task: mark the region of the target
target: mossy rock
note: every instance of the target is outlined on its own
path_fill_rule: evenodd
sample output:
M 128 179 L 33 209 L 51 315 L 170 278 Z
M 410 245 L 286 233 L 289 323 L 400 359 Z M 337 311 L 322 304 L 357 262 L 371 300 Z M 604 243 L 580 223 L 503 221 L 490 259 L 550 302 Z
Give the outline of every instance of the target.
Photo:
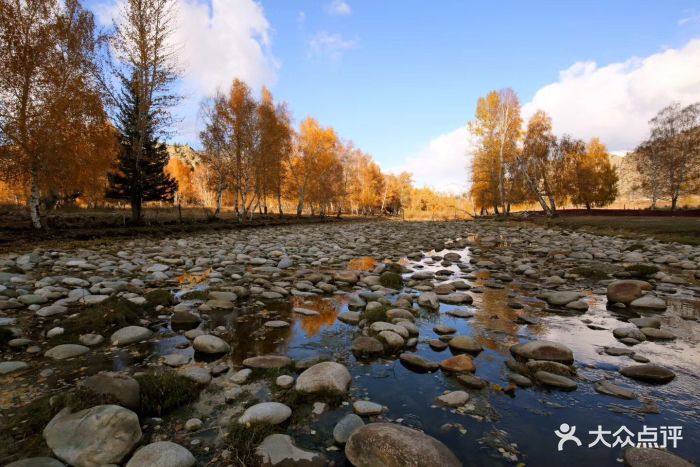
M 379 321 L 386 321 L 387 319 L 386 313 L 389 308 L 385 306 L 374 310 L 369 311 L 365 309 L 362 313 L 362 317 L 366 322 L 367 325 Z
M 63 334 L 54 338 L 55 343 L 75 342 L 80 335 L 89 333 L 110 334 L 117 329 L 131 325 L 139 324 L 139 320 L 144 317 L 144 310 L 141 306 L 120 297 L 112 297 L 98 304 L 89 306 L 71 306 L 71 311 L 78 312 L 73 316 L 61 322 L 65 330 Z M 55 325 L 49 323 L 46 330 Z
M 387 271 L 382 273 L 380 277 L 380 283 L 385 287 L 400 290 L 403 286 L 403 280 L 401 275 L 395 272 Z
M 393 273 L 400 274 L 403 272 L 403 268 L 400 263 L 395 263 L 391 262 L 393 263 L 388 263 L 386 264 L 387 272 L 391 272 Z
M 575 274 L 588 279 L 597 280 L 602 280 L 607 279 L 610 277 L 608 273 L 602 270 L 590 267 L 577 267 L 570 270 L 571 273 Z
M 197 399 L 201 390 L 196 383 L 170 370 L 166 370 L 160 372 L 152 373 L 136 376 L 135 378 L 139 383 L 140 387 L 141 403 L 140 414 L 152 416 L 160 416 L 173 410 L 189 403 Z
M 149 305 L 153 307 L 160 306 L 171 306 L 175 303 L 174 298 L 170 292 L 170 291 L 163 289 L 157 289 L 147 292 L 144 297 Z
M 626 271 L 637 277 L 649 277 L 657 273 L 659 270 L 658 266 L 647 264 L 635 264 L 625 267 Z
M 194 290 L 188 292 L 184 294 L 179 297 L 183 300 L 207 300 L 210 293 L 206 290 Z

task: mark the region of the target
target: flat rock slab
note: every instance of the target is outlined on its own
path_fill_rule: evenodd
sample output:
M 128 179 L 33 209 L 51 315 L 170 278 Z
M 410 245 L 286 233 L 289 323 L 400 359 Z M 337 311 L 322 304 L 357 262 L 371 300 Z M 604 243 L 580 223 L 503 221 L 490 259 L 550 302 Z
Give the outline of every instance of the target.
M 482 347 L 480 343 L 473 337 L 469 336 L 456 336 L 451 339 L 448 342 L 449 347 L 454 351 L 461 351 L 473 353 L 477 353 L 481 351 Z
M 475 367 L 472 358 L 466 355 L 462 354 L 460 355 L 454 356 L 444 360 L 439 364 L 442 370 L 448 372 L 460 373 L 461 372 L 475 372 Z
M 154 333 L 148 328 L 137 326 L 128 326 L 118 330 L 110 336 L 110 341 L 113 345 L 122 346 L 140 342 L 149 339 Z
M 524 359 L 542 360 L 553 361 L 568 364 L 574 363 L 573 352 L 566 346 L 557 342 L 541 340 L 542 341 L 533 341 L 522 344 L 516 344 L 510 348 L 510 352 L 515 356 Z
M 268 369 L 283 368 L 291 366 L 293 362 L 292 359 L 286 356 L 278 355 L 262 355 L 248 358 L 242 361 L 243 366 L 256 369 Z
M 8 374 L 13 372 L 22 370 L 27 368 L 30 366 L 26 363 L 21 361 L 4 361 L 0 363 L 0 375 Z
M 469 399 L 469 395 L 467 392 L 459 390 L 450 392 L 437 397 L 437 402 L 442 405 L 449 407 L 458 407 L 464 405 Z
M 300 314 L 304 316 L 319 316 L 320 314 L 319 312 L 311 309 L 300 307 L 293 307 L 293 312 Z
M 671 370 L 661 366 L 652 364 L 643 364 L 639 365 L 633 365 L 621 369 L 620 373 L 626 377 L 652 383 L 667 383 L 675 378 L 675 374 Z
M 304 450 L 295 446 L 291 437 L 284 434 L 273 434 L 266 437 L 259 446 L 255 450 L 256 455 L 259 459 L 262 466 L 291 466 L 320 467 L 328 465 L 328 460 L 321 454 L 316 452 Z
M 399 358 L 402 363 L 412 369 L 416 369 L 429 372 L 435 371 L 439 369 L 439 363 L 431 361 L 416 354 L 412 353 L 405 352 L 401 354 L 400 353 Z
M 87 347 L 82 345 L 74 344 L 61 344 L 50 349 L 44 354 L 46 357 L 51 358 L 55 360 L 61 360 L 75 357 L 86 353 L 91 350 Z
M 629 390 L 623 388 L 607 381 L 602 381 L 595 384 L 594 389 L 599 393 L 611 396 L 629 400 L 634 399 L 637 397 L 635 393 Z
M 381 405 L 370 401 L 362 400 L 360 401 L 355 401 L 352 405 L 355 413 L 360 416 L 368 416 L 379 415 L 384 411 L 384 407 Z
M 534 375 L 535 380 L 541 384 L 551 387 L 568 391 L 576 390 L 577 386 L 576 382 L 564 376 L 544 371 L 537 371 Z

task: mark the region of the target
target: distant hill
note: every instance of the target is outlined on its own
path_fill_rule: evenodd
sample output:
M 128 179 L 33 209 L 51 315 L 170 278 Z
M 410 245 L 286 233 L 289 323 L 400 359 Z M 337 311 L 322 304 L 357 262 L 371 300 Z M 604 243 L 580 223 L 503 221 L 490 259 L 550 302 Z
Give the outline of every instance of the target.
M 196 167 L 201 162 L 201 158 L 200 154 L 188 145 L 168 145 L 167 148 L 169 155 L 171 158 L 175 157 L 181 160 L 191 166 Z

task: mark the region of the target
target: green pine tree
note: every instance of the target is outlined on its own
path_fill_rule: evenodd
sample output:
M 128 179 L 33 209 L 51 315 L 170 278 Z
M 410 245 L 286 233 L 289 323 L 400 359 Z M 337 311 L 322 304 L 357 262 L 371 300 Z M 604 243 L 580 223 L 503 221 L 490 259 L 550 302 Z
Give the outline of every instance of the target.
M 140 223 L 142 203 L 150 201 L 161 201 L 172 202 L 177 189 L 177 182 L 164 172 L 170 156 L 165 145 L 159 141 L 155 132 L 154 117 L 153 113 L 148 113 L 146 128 L 142 138 L 143 144 L 140 150 L 137 149 L 140 136 L 137 123 L 137 117 L 139 105 L 139 95 L 135 87 L 135 81 L 131 80 L 125 84 L 119 100 L 116 118 L 116 126 L 120 135 L 120 151 L 117 171 L 108 175 L 109 187 L 105 197 L 112 199 L 126 200 L 130 203 L 132 212 L 132 222 Z

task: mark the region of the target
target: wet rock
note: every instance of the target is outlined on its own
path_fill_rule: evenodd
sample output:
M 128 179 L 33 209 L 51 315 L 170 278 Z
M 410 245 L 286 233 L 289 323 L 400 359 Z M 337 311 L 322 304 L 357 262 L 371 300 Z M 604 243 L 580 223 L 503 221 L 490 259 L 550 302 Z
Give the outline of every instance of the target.
M 693 467 L 693 464 L 678 456 L 670 452 L 657 449 L 647 448 L 628 447 L 623 450 L 622 457 L 625 465 L 629 467 Z
M 359 336 L 353 340 L 351 348 L 354 355 L 358 357 L 369 357 L 382 354 L 384 350 L 383 344 L 378 340 L 372 337 L 364 336 Z
M 3 375 L 23 370 L 29 367 L 27 363 L 20 361 L 4 361 L 0 363 L 0 375 Z
M 605 347 L 604 351 L 605 351 L 606 354 L 613 356 L 630 356 L 634 354 L 634 350 L 626 348 L 609 347 Z
M 517 385 L 517 386 L 524 387 L 531 387 L 533 383 L 532 383 L 531 379 L 523 375 L 516 373 L 510 373 L 508 376 L 509 381 L 510 381 Z
M 129 461 L 125 467 L 191 467 L 195 465 L 196 459 L 188 449 L 178 444 L 168 441 L 162 441 L 149 444 L 137 450 L 133 457 Z
M 196 351 L 208 354 L 220 354 L 229 352 L 230 348 L 229 344 L 219 337 L 213 335 L 205 334 L 195 338 L 193 342 L 193 346 Z
M 449 407 L 458 407 L 464 405 L 469 399 L 469 394 L 464 391 L 452 391 L 437 397 L 437 402 L 442 405 Z
M 334 281 L 344 282 L 353 285 L 357 283 L 359 279 L 357 271 L 352 271 L 346 270 L 348 271 L 338 271 L 334 273 Z
M 405 352 L 401 354 L 400 353 L 399 358 L 402 363 L 411 368 L 429 372 L 435 371 L 439 368 L 439 364 L 424 358 L 416 354 L 412 353 Z
M 239 423 L 244 424 L 263 423 L 275 425 L 284 422 L 291 416 L 292 412 L 288 406 L 278 402 L 263 402 L 249 407 L 238 420 Z
M 125 407 L 135 411 L 139 409 L 140 405 L 140 387 L 138 381 L 131 377 L 123 373 L 109 372 L 104 372 L 98 373 L 87 378 L 80 384 L 99 394 L 107 395 L 112 397 Z
M 438 296 L 433 292 L 423 292 L 418 298 L 418 304 L 423 307 L 427 308 L 431 310 L 438 310 L 440 306 Z
M 294 307 L 293 310 L 294 313 L 300 314 L 304 316 L 318 316 L 320 313 L 314 310 L 308 309 L 309 308 L 298 307 Z
M 655 316 L 651 317 L 645 317 L 628 319 L 630 323 L 633 324 L 639 328 L 660 328 L 661 324 L 660 318 Z
M 655 328 L 641 328 L 640 330 L 645 336 L 649 340 L 672 340 L 677 339 L 675 335 L 669 331 Z
M 620 371 L 621 374 L 629 378 L 654 383 L 666 383 L 674 379 L 675 375 L 671 370 L 661 366 L 652 364 L 642 364 L 640 365 L 634 365 L 623 368 Z
M 629 306 L 633 308 L 650 310 L 659 311 L 664 311 L 667 307 L 666 301 L 662 299 L 649 294 L 647 294 L 630 302 Z
M 482 346 L 476 340 L 476 339 L 470 336 L 456 336 L 449 340 L 448 344 L 450 348 L 454 351 L 462 351 L 466 352 L 475 353 L 482 351 Z
M 409 338 L 409 333 L 408 329 L 402 326 L 385 322 L 375 322 L 370 325 L 369 330 L 371 334 L 377 335 L 384 331 L 389 331 L 399 335 L 403 339 L 405 340 Z
M 634 399 L 637 397 L 634 392 L 623 388 L 607 381 L 603 380 L 595 384 L 594 387 L 595 391 L 607 395 L 624 399 Z
M 401 319 L 406 319 L 412 321 L 416 320 L 414 316 L 410 311 L 403 309 L 391 309 L 386 312 L 386 316 L 388 320 Z
M 433 331 L 437 334 L 445 335 L 448 334 L 454 334 L 456 331 L 456 329 L 450 326 L 438 324 L 439 325 L 437 325 L 433 327 Z
M 621 327 L 613 329 L 613 334 L 617 339 L 621 339 L 630 338 L 640 342 L 646 340 L 646 337 L 643 332 L 636 327 Z
M 572 375 L 575 372 L 568 366 L 558 362 L 542 360 L 531 360 L 526 363 L 526 367 L 528 372 L 533 373 L 540 371 L 544 371 L 564 376 Z
M 608 285 L 606 293 L 608 301 L 612 303 L 622 303 L 627 304 L 642 296 L 642 291 L 652 289 L 651 285 L 643 281 L 633 280 L 617 280 Z
M 295 388 L 297 391 L 305 394 L 312 394 L 325 393 L 339 395 L 345 395 L 352 379 L 350 374 L 346 367 L 336 362 L 321 362 L 309 368 L 300 374 L 296 381 Z
M 465 309 L 455 308 L 457 309 L 452 309 L 445 312 L 448 315 L 458 318 L 470 318 L 474 316 L 473 312 Z
M 127 326 L 116 331 L 110 338 L 112 345 L 123 346 L 147 340 L 153 335 L 153 332 L 148 328 L 137 326 Z
M 371 423 L 357 429 L 349 438 L 345 447 L 345 453 L 349 461 L 356 467 L 373 467 L 377 466 L 392 467 L 401 467 L 409 465 L 431 467 L 457 467 L 462 465 L 452 452 L 441 442 L 421 432 L 397 424 L 385 423 Z
M 175 311 L 171 319 L 171 324 L 179 329 L 190 327 L 195 327 L 201 322 L 201 318 L 195 314 L 187 311 Z
M 510 352 L 515 356 L 523 359 L 546 360 L 569 364 L 573 363 L 573 353 L 569 348 L 562 344 L 555 342 L 542 340 L 540 341 L 532 341 L 522 344 L 516 344 L 510 348 Z
M 36 315 L 42 317 L 47 317 L 65 313 L 68 309 L 67 307 L 60 305 L 53 304 L 45 307 L 41 308 L 35 312 Z
M 448 344 L 442 341 L 436 339 L 432 339 L 428 343 L 431 348 L 432 349 L 436 351 L 441 351 L 445 350 L 448 346 Z
M 355 325 L 359 324 L 361 317 L 361 313 L 359 312 L 348 311 L 348 312 L 341 313 L 338 317 L 339 320 L 345 323 Z
M 69 409 L 64 409 L 55 416 L 44 429 L 43 434 L 47 444 L 56 456 L 69 464 L 79 467 L 93 467 L 105 464 L 119 464 L 124 458 L 136 445 L 142 437 L 138 416 L 130 410 L 116 405 L 101 405 L 74 413 L 70 413 Z
M 544 371 L 537 371 L 534 375 L 535 380 L 541 384 L 551 387 L 569 391 L 577 389 L 577 384 L 572 380 L 564 376 Z
M 567 305 L 567 304 L 579 300 L 579 293 L 570 291 L 561 291 L 559 292 L 553 292 L 547 297 L 547 301 L 550 305 L 561 306 Z
M 384 411 L 384 407 L 382 405 L 369 401 L 363 400 L 353 402 L 352 406 L 355 413 L 360 416 L 368 416 L 379 415 Z
M 264 326 L 269 328 L 276 329 L 286 328 L 289 327 L 289 323 L 285 321 L 279 320 L 272 320 L 264 323 Z
M 44 354 L 46 357 L 51 358 L 55 360 L 61 360 L 75 357 L 81 355 L 90 351 L 88 347 L 76 344 L 61 344 L 50 349 Z
M 352 433 L 364 425 L 364 422 L 361 417 L 353 413 L 351 413 L 344 416 L 335 426 L 333 430 L 333 436 L 335 441 L 340 444 L 345 444 Z
M 475 368 L 472 358 L 464 354 L 459 354 L 461 355 L 454 356 L 444 360 L 439 364 L 442 371 L 458 373 L 463 372 L 474 372 Z
M 394 352 L 399 350 L 403 348 L 406 343 L 403 337 L 396 333 L 388 330 L 385 330 L 378 333 L 376 337 L 383 345 L 384 349 L 388 352 Z
M 259 460 L 261 466 L 265 467 L 274 466 L 299 467 L 320 467 L 328 465 L 328 461 L 322 454 L 315 452 L 303 450 L 295 446 L 291 437 L 284 434 L 273 434 L 266 437 L 263 441 L 256 449 L 255 453 Z
M 245 367 L 256 369 L 268 369 L 283 368 L 291 366 L 293 362 L 289 357 L 280 355 L 263 355 L 259 356 L 256 356 L 245 359 L 242 363 Z
M 487 382 L 473 375 L 469 374 L 459 374 L 455 375 L 455 379 L 459 382 L 464 386 L 471 389 L 480 389 L 485 388 L 488 384 Z

